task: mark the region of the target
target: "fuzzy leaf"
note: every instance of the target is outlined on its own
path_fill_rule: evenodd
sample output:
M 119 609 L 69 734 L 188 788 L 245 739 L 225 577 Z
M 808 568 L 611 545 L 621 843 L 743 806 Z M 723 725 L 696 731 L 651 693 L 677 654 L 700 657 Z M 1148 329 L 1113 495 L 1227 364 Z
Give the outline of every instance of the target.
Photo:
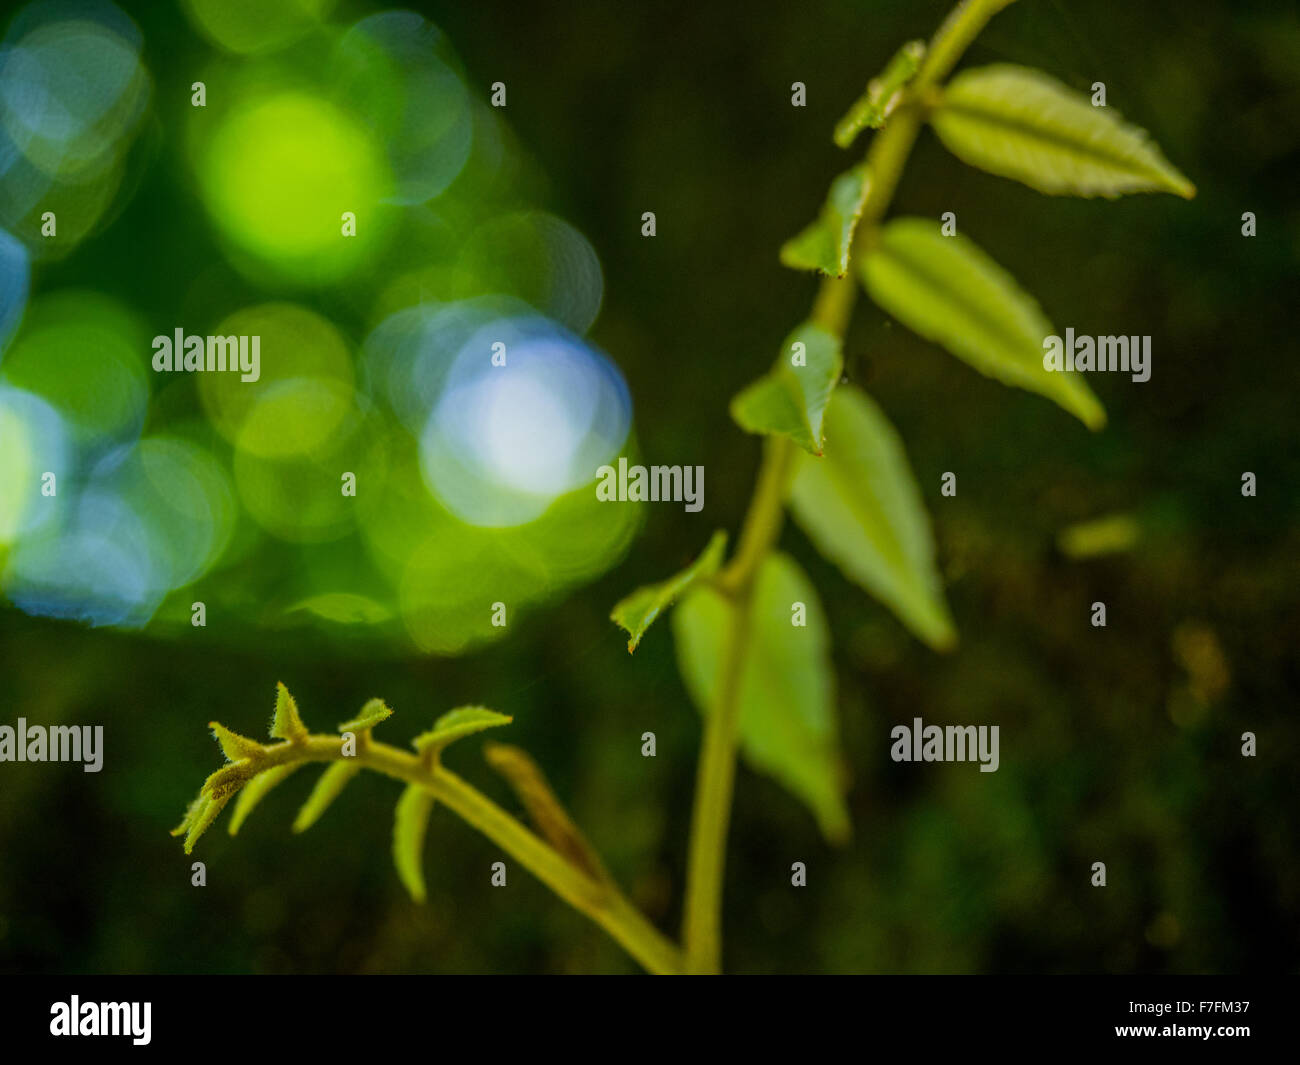
M 488 742 L 484 746 L 484 755 L 491 766 L 506 779 L 526 809 L 530 820 L 544 838 L 572 864 L 596 880 L 609 879 L 595 852 L 554 794 L 540 769 L 527 753 L 518 747 Z
M 170 831 L 170 835 L 177 836 L 186 833 L 196 817 L 201 811 L 206 801 L 206 795 L 202 792 L 188 804 L 186 811 L 181 822 Z
M 934 550 L 927 516 L 898 435 L 875 403 L 862 391 L 848 385 L 838 390 L 828 410 L 826 456 L 818 461 L 801 456 L 791 485 L 791 512 L 821 553 L 852 579 L 890 608 L 919 637 L 938 650 L 951 646 L 956 640 L 934 562 Z
M 304 763 L 293 763 L 271 767 L 253 778 L 239 791 L 228 829 L 230 835 L 236 835 L 243 823 L 267 793 L 298 769 Z
M 452 710 L 438 718 L 433 729 L 418 736 L 413 740 L 413 745 L 423 755 L 436 757 L 449 743 L 489 728 L 502 726 L 510 723 L 513 718 L 482 707 L 471 706 Z
M 848 148 L 863 128 L 880 128 L 901 98 L 902 90 L 918 70 L 926 51 L 925 41 L 915 40 L 902 46 L 879 76 L 870 81 L 866 90 L 837 125 L 834 134 L 834 141 L 840 148 Z
M 212 731 L 227 759 L 231 762 L 237 762 L 245 759 L 256 758 L 264 752 L 263 746 L 255 741 L 231 731 L 217 722 L 209 722 L 209 727 Z
M 1093 106 L 1089 99 L 1042 72 L 1008 63 L 968 70 L 956 76 L 944 90 L 941 104 L 930 118 L 936 132 L 951 152 L 972 166 L 1020 181 L 1046 194 L 1113 197 L 1131 192 L 1164 191 L 1190 199 L 1197 191 L 1188 179 L 1167 161 L 1145 131 L 1127 123 L 1111 108 Z
M 184 852 L 189 855 L 198 840 L 215 820 L 230 798 L 230 792 L 219 795 L 207 795 L 188 826 L 188 830 L 184 843 Z
M 391 716 L 393 712 L 380 698 L 372 698 L 363 707 L 359 715 L 355 718 L 338 726 L 338 732 L 357 732 L 371 729 Z
M 842 277 L 847 273 L 853 236 L 864 206 L 869 187 L 869 174 L 864 164 L 860 165 L 835 178 L 830 192 L 818 218 L 798 234 L 783 245 L 780 252 L 780 261 L 785 265 L 796 269 L 817 270 L 829 276 Z
M 843 369 L 839 342 L 830 332 L 806 322 L 787 337 L 783 350 L 774 369 L 733 398 L 730 409 L 734 421 L 747 432 L 789 437 L 807 452 L 821 455 L 825 407 Z M 803 344 L 805 364 L 792 364 L 794 344 Z
M 422 904 L 427 897 L 422 867 L 422 853 L 428 821 L 435 802 L 433 795 L 413 783 L 403 791 L 396 808 L 392 843 L 394 863 L 399 877 L 413 900 Z
M 308 829 L 318 820 L 351 780 L 355 776 L 360 772 L 361 766 L 352 760 L 331 763 L 317 780 L 312 791 L 296 816 L 292 826 L 292 832 L 300 833 Z
M 717 572 L 723 560 L 727 538 L 726 531 L 716 531 L 701 554 L 688 567 L 667 580 L 639 588 L 621 600 L 612 610 L 611 619 L 629 633 L 628 652 L 633 653 L 649 626 L 683 593 L 699 579 L 708 577 Z
M 862 278 L 868 292 L 879 306 L 918 334 L 939 344 L 983 374 L 1049 398 L 1096 431 L 1105 424 L 1105 411 L 1079 373 L 1049 371 L 1043 365 L 1044 339 L 1056 332 L 1035 301 L 1019 287 L 1013 278 L 963 235 L 943 236 L 937 222 L 920 218 L 902 218 L 887 224 L 862 259 Z
M 743 654 L 739 690 L 741 750 L 749 766 L 773 778 L 811 808 L 824 835 L 833 842 L 845 839 L 849 832 L 849 820 L 843 797 L 843 769 L 839 752 L 827 626 L 815 589 L 793 559 L 778 553 L 766 558 L 757 573 L 753 592 L 751 629 Z M 731 599 L 704 584 L 691 592 L 673 613 L 672 623 L 680 670 L 694 702 L 704 715 L 712 713 L 720 692 L 724 664 L 737 610 Z M 803 603 L 806 625 L 793 625 L 793 605 Z
M 277 700 L 270 735 L 274 738 L 295 741 L 305 738 L 309 733 L 300 717 L 296 703 L 283 683 L 277 683 Z

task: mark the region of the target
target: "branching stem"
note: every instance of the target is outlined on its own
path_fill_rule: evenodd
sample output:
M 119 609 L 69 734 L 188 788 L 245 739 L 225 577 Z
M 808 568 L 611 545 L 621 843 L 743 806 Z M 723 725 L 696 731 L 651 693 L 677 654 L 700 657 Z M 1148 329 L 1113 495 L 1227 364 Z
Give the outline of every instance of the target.
M 672 974 L 683 971 L 679 949 L 649 923 L 612 882 L 593 879 L 486 796 L 439 763 L 428 764 L 419 755 L 370 739 L 357 745 L 356 753 L 347 760 L 401 781 L 422 787 L 458 816 L 493 841 L 565 901 L 606 930 L 627 952 L 651 973 Z M 277 744 L 266 748 L 265 767 L 303 762 L 334 762 L 343 760 L 341 737 L 312 734 L 299 741 Z
M 688 863 L 684 926 L 685 968 L 692 973 L 720 972 L 723 873 L 739 737 L 740 691 L 750 630 L 753 583 L 759 568 L 778 539 L 782 525 L 787 487 L 795 456 L 793 443 L 786 438 L 769 437 L 736 554 L 718 577 L 718 585 L 730 595 L 733 607 L 717 702 L 708 714 L 699 764 Z M 869 239 L 888 208 L 920 128 L 926 92 L 949 73 L 989 19 L 1014 0 L 963 0 L 939 28 L 903 101 L 871 143 L 865 160 L 870 182 L 854 243 L 855 252 Z M 851 268 L 844 278 L 824 278 L 819 288 L 811 315 L 813 321 L 843 341 L 858 288 Z

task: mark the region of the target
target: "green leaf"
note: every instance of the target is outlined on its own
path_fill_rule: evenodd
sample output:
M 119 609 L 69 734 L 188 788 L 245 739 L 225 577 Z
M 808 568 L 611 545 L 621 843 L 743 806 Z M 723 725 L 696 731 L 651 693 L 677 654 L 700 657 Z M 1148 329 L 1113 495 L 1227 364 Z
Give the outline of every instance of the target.
M 774 369 L 734 397 L 730 407 L 732 418 L 744 430 L 753 433 L 788 437 L 811 454 L 821 454 L 824 409 L 842 371 L 842 359 L 839 342 L 830 332 L 810 323 L 804 323 L 786 338 L 785 347 Z M 802 355 L 801 365 L 794 363 Z
M 229 730 L 218 722 L 209 722 L 209 727 L 212 731 L 227 759 L 232 762 L 236 762 L 246 759 L 258 757 L 264 753 L 265 749 L 262 745 L 248 738 Z
M 372 698 L 365 704 L 357 717 L 338 726 L 338 732 L 357 732 L 371 729 L 391 716 L 393 712 L 380 698 Z
M 818 219 L 784 244 L 780 251 L 780 260 L 784 265 L 797 269 L 817 270 L 829 276 L 842 277 L 847 273 L 853 236 L 864 206 L 869 187 L 869 174 L 864 164 L 860 165 L 835 178 Z
M 511 723 L 512 718 L 482 707 L 471 706 L 452 710 L 438 718 L 433 729 L 418 736 L 413 740 L 413 745 L 422 755 L 436 758 L 447 745 L 463 737 L 494 727 L 502 726 Z
M 396 806 L 392 845 L 394 862 L 398 875 L 414 902 L 423 903 L 427 897 L 422 867 L 422 853 L 429 817 L 435 802 L 433 795 L 412 783 L 403 792 Z
M 766 557 L 756 575 L 751 606 L 751 622 L 741 661 L 739 730 L 742 755 L 751 767 L 774 778 L 811 809 L 824 835 L 833 842 L 847 838 L 850 823 L 843 797 L 843 769 L 839 752 L 827 626 L 815 589 L 793 559 L 778 553 Z M 724 662 L 736 619 L 734 602 L 709 586 L 698 585 L 673 613 L 672 622 L 680 670 L 694 702 L 705 715 L 713 712 L 721 688 Z M 792 625 L 795 604 L 803 604 L 806 625 Z
M 919 638 L 938 650 L 950 647 L 956 639 L 934 561 L 934 549 L 928 519 L 899 437 L 875 403 L 860 390 L 847 385 L 838 390 L 827 413 L 827 455 L 819 461 L 801 456 L 791 486 L 790 504 L 793 515 L 821 553 L 848 576 L 891 609 Z
M 699 579 L 708 577 L 717 572 L 723 560 L 727 539 L 726 531 L 716 531 L 705 549 L 688 567 L 667 580 L 639 588 L 618 602 L 611 613 L 611 619 L 629 633 L 628 652 L 633 653 L 649 626 L 684 592 Z
M 309 734 L 300 717 L 296 703 L 283 683 L 277 683 L 277 699 L 270 733 L 271 737 L 292 741 L 297 741 L 305 738 Z
M 840 148 L 848 148 L 863 128 L 880 128 L 901 99 L 903 89 L 916 73 L 926 52 L 925 42 L 917 39 L 902 46 L 879 76 L 870 81 L 866 90 L 837 125 L 834 134 L 834 141 Z
M 229 800 L 231 793 L 228 792 L 220 795 L 208 794 L 200 797 L 200 805 L 194 812 L 188 826 L 188 830 L 184 843 L 184 852 L 189 855 L 197 841 L 211 825 Z
M 264 771 L 253 778 L 239 791 L 228 829 L 230 835 L 236 835 L 243 823 L 267 793 L 298 769 L 304 763 L 292 763 L 273 767 Z
M 298 812 L 292 826 L 292 832 L 301 833 L 314 825 L 351 780 L 360 772 L 361 766 L 351 759 L 330 764 L 324 772 L 317 780 L 310 795 Z
M 1131 192 L 1164 191 L 1190 199 L 1196 194 L 1193 184 L 1166 160 L 1144 130 L 1124 122 L 1112 108 L 1093 106 L 1089 99 L 1038 70 L 1007 64 L 968 70 L 956 76 L 943 91 L 942 102 L 930 119 L 941 141 L 960 159 L 983 170 L 1020 181 L 1045 194 L 1114 197 Z
M 871 297 L 883 309 L 918 334 L 941 345 L 979 371 L 1002 382 L 1044 395 L 1080 419 L 1091 429 L 1100 429 L 1106 423 L 1104 410 L 1080 374 L 1044 368 L 1044 340 L 1056 332 L 1035 301 L 1020 288 L 1012 277 L 963 235 L 942 236 L 937 222 L 919 218 L 900 218 L 883 227 L 876 242 L 862 258 L 862 279 Z

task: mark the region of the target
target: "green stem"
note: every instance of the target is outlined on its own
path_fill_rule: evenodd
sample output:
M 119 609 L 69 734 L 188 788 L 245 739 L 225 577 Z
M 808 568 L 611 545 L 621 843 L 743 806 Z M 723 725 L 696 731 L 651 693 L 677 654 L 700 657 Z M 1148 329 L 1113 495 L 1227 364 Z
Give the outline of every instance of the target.
M 716 705 L 709 709 L 698 770 L 688 861 L 684 925 L 685 968 L 692 973 L 720 972 L 723 875 L 739 735 L 741 681 L 751 626 L 752 593 L 755 576 L 779 536 L 783 521 L 786 492 L 795 456 L 793 443 L 786 438 L 768 438 L 753 500 L 743 526 L 737 551 L 715 582 L 732 599 L 732 618 Z M 922 65 L 895 114 L 872 141 L 865 161 L 871 179 L 853 249 L 870 238 L 887 210 L 920 129 L 925 91 L 947 75 L 989 19 L 1014 0 L 965 0 L 954 9 L 933 38 Z M 843 278 L 822 279 L 810 318 L 843 341 L 858 288 L 851 272 Z
M 698 770 L 688 863 L 684 939 L 687 945 L 686 970 L 692 973 L 716 973 L 720 968 L 722 885 L 739 734 L 740 695 L 745 649 L 749 641 L 753 583 L 757 570 L 781 532 L 788 475 L 794 456 L 792 442 L 783 438 L 768 439 L 756 491 L 743 527 L 737 553 L 717 582 L 731 595 L 733 624 L 729 634 L 717 704 L 709 711 Z
M 682 972 L 681 952 L 634 907 L 612 882 L 592 878 L 463 779 L 436 763 L 429 765 L 416 754 L 370 739 L 358 744 L 351 762 L 424 789 L 465 821 L 493 841 L 565 901 L 606 930 L 627 952 L 651 973 L 670 974 Z M 310 735 L 299 741 L 268 746 L 264 767 L 310 761 L 329 762 L 343 760 L 340 736 Z

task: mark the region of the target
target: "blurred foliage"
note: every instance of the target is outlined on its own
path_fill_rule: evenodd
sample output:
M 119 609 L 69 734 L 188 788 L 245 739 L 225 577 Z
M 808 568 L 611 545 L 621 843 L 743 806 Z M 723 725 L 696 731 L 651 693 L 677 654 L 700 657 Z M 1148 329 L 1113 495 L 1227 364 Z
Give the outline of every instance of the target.
M 1152 380 L 1093 378 L 1109 427 L 1094 435 L 1037 397 L 988 382 L 862 301 L 844 350 L 847 377 L 869 388 L 901 436 L 930 512 L 959 647 L 936 656 L 818 556 L 794 526 L 781 541 L 817 585 L 832 638 L 854 840 L 842 850 L 823 843 L 812 816 L 768 779 L 741 770 L 727 873 L 725 962 L 734 971 L 1103 972 L 1295 971 L 1300 961 L 1296 708 L 1300 585 L 1293 296 L 1300 227 L 1293 189 L 1300 144 L 1300 23 L 1292 3 L 1200 6 L 1023 0 L 994 20 L 966 61 L 1039 65 L 1079 92 L 1103 80 L 1110 104 L 1147 128 L 1199 190 L 1195 201 L 1136 196 L 1112 204 L 1056 199 L 956 163 L 929 132 L 919 141 L 893 212 L 935 218 L 943 211 L 1032 291 L 1052 320 L 1085 332 L 1153 335 Z M 191 889 L 189 863 L 167 834 L 178 806 L 212 765 L 208 719 L 253 733 L 268 717 L 276 679 L 340 717 L 378 694 L 414 737 L 446 706 L 481 702 L 515 716 L 514 739 L 535 756 L 614 875 L 663 928 L 676 927 L 700 724 L 676 671 L 668 631 L 652 627 L 631 661 L 607 611 L 624 591 L 687 566 L 714 529 L 739 526 L 760 449 L 725 418 L 729 397 L 768 366 L 774 346 L 804 316 L 814 283 L 781 267 L 776 250 L 818 210 L 826 182 L 847 163 L 830 139 L 835 123 L 901 41 L 930 32 L 948 4 L 851 0 L 805 5 L 512 5 L 422 5 L 454 45 L 479 104 L 495 79 L 509 84 L 508 137 L 527 147 L 534 199 L 587 235 L 603 268 L 604 301 L 590 338 L 617 361 L 636 405 L 639 445 L 659 462 L 706 464 L 709 486 L 703 513 L 653 506 L 634 555 L 596 583 L 511 621 L 508 638 L 459 659 L 424 658 L 386 645 L 352 655 L 257 624 L 233 640 L 216 627 L 130 633 L 0 612 L 1 719 L 105 724 L 105 767 L 0 765 L 0 969 L 7 971 L 628 971 L 633 964 L 599 932 L 522 874 L 490 889 L 491 845 L 435 809 L 426 841 L 428 904 L 409 903 L 372 822 L 389 811 L 397 785 L 361 776 L 308 838 L 286 829 L 307 784 L 286 781 L 235 848 L 222 832 L 205 839 L 208 887 Z M 191 188 L 149 155 L 188 120 L 189 91 L 214 54 L 179 11 L 152 5 L 136 9 L 155 110 L 125 158 L 105 158 L 89 133 L 74 157 L 96 162 L 94 181 L 68 185 L 99 218 L 122 184 L 134 189 L 116 217 L 38 275 L 41 293 L 91 289 L 166 329 L 265 302 L 263 265 L 220 265 L 239 229 L 217 231 Z M 913 719 L 1002 726 L 1001 769 L 891 763 L 888 728 Z M 386 244 L 385 292 L 338 319 L 349 342 L 457 271 L 404 246 L 417 227 Z M 1062 529 L 1117 513 L 1134 514 L 1140 533 L 1124 551 L 1071 559 L 1057 545 Z M 337 558 L 294 545 L 265 564 L 300 589 Z M 135 417 L 128 378 L 93 415 L 106 431 Z M 509 794 L 468 750 L 447 761 L 508 806 Z M 146 84 L 122 74 L 116 122 L 132 124 Z M 210 268 L 198 289 L 161 249 L 180 246 Z M 267 601 L 274 582 L 240 592 L 242 618 Z M 586 310 L 555 305 L 547 315 L 580 332 Z M 194 444 L 183 434 L 164 437 L 159 462 Z M 808 888 L 789 887 L 790 862 L 808 863 Z M 1089 865 L 1107 862 L 1109 887 L 1089 887 Z M 420 225 L 469 225 L 459 207 Z M 1092 601 L 1108 604 L 1106 629 L 1087 625 Z M 808 84 L 807 108 L 790 107 L 791 82 Z M 1244 730 L 1259 736 L 1258 758 L 1239 755 Z M 958 496 L 940 497 L 940 475 L 958 473 Z M 657 212 L 658 237 L 640 237 L 644 210 Z M 657 733 L 658 757 L 641 758 L 640 735 Z M 1258 215 L 1259 237 L 1240 236 L 1245 210 Z M 1258 474 L 1258 497 L 1239 494 L 1245 470 Z M 214 20 L 241 5 L 192 4 Z M 87 303 L 100 324 L 119 312 Z M 19 238 L 30 218 L 4 216 Z

